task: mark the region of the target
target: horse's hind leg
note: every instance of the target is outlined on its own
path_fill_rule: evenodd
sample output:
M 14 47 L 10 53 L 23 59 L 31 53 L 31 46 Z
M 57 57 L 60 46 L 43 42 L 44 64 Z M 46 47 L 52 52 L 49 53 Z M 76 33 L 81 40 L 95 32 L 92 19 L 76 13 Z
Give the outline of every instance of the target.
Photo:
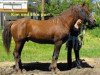
M 15 61 L 15 70 L 18 71 L 22 69 L 21 56 L 21 52 L 25 42 L 24 41 L 22 42 L 15 42 L 15 49 L 13 53 Z
M 52 58 L 52 62 L 49 68 L 49 69 L 54 71 L 58 70 L 57 67 L 57 61 L 59 54 L 62 43 L 62 41 L 59 41 L 55 43 L 54 50 Z

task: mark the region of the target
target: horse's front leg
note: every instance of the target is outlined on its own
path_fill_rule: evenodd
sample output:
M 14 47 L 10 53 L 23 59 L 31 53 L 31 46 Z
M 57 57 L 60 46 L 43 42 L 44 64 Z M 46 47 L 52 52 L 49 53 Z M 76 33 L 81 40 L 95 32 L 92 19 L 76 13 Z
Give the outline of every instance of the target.
M 15 49 L 13 53 L 15 61 L 15 67 L 14 67 L 16 71 L 21 71 L 22 67 L 21 58 L 21 52 L 25 42 L 15 42 Z
M 57 66 L 57 62 L 60 50 L 62 43 L 62 41 L 57 41 L 56 43 L 55 41 L 54 52 L 53 53 L 52 60 L 51 64 L 49 68 L 50 70 L 57 71 L 58 70 Z

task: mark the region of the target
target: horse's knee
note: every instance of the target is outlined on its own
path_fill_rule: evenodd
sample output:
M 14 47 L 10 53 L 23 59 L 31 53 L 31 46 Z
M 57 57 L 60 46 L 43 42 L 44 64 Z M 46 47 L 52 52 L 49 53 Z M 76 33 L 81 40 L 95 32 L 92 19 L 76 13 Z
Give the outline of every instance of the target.
M 53 58 L 55 60 L 59 59 L 58 58 L 59 53 L 55 53 L 54 51 Z
M 16 51 L 14 51 L 13 54 L 14 58 L 19 58 L 19 53 Z

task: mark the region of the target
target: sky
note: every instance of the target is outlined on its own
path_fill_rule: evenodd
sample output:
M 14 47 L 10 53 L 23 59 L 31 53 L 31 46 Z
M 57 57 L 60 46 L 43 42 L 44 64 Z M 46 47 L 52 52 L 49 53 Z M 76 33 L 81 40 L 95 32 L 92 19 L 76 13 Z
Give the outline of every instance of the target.
M 100 0 L 91 0 L 93 3 L 98 2 L 100 2 Z

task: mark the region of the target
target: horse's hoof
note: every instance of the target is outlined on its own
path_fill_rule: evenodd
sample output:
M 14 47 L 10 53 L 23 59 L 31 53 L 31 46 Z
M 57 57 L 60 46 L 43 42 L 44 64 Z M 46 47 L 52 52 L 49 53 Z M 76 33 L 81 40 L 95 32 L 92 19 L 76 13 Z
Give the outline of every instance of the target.
M 14 69 L 15 74 L 16 73 L 20 73 L 21 75 L 22 71 L 21 69 Z
M 52 69 L 51 64 L 49 67 L 50 72 Z
M 56 66 L 50 65 L 49 68 L 49 70 L 53 70 L 54 68 L 54 70 L 58 67 Z
M 53 74 L 55 74 L 59 75 L 60 74 L 60 70 L 57 68 L 51 70 Z
M 15 72 L 21 73 L 22 71 L 23 70 L 19 68 L 14 65 L 13 68 Z
M 58 74 L 60 71 L 58 68 L 50 65 L 49 68 L 49 70 L 51 70 L 53 74 L 57 74 L 58 75 Z

